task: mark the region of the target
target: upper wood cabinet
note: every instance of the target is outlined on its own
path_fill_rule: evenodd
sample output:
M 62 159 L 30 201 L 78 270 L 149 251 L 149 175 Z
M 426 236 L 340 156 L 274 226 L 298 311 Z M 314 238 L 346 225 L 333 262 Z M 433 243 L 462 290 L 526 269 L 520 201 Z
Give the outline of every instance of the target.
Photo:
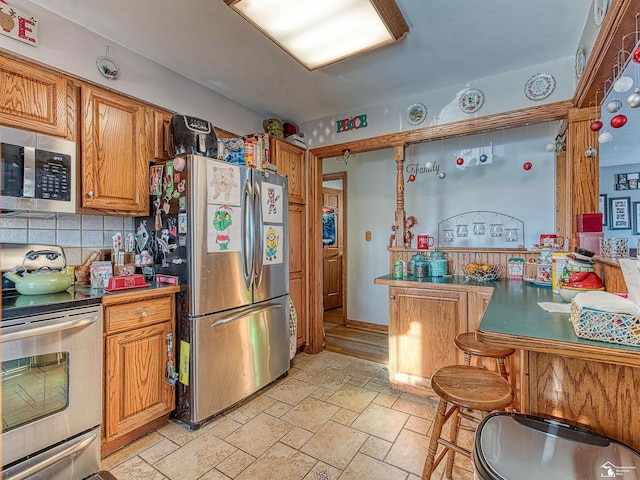
M 152 126 L 153 130 L 153 158 L 158 161 L 170 160 L 169 145 L 169 128 L 173 114 L 169 112 L 154 110 L 153 113 L 153 119 L 154 125 Z
M 81 132 L 82 145 L 81 166 L 81 206 L 87 208 L 109 213 L 136 215 L 148 213 L 148 167 L 151 156 L 145 125 L 145 107 L 141 102 L 85 83 L 82 87 L 81 102 L 83 109 Z
M 302 148 L 275 137 L 270 137 L 272 162 L 277 166 L 277 173 L 288 177 L 289 202 L 302 204 L 306 203 L 306 150 Z
M 37 66 L 23 60 L 16 59 L 0 54 L 0 123 L 7 126 L 62 137 L 68 137 L 67 124 L 67 80 L 65 76 L 52 70 Z

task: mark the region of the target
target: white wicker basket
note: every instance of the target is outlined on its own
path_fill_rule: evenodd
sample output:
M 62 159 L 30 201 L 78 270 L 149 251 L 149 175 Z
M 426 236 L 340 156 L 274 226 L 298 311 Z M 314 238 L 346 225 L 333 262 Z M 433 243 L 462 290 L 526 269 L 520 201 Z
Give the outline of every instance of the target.
M 588 309 L 581 309 L 572 299 L 571 306 L 570 320 L 578 337 L 593 340 L 635 346 L 640 346 L 640 317 L 625 314 L 621 314 Z

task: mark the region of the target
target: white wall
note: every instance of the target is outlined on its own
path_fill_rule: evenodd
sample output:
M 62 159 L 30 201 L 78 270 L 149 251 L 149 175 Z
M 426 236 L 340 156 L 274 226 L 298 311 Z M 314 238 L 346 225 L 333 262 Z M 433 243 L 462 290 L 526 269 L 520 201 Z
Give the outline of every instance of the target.
M 354 111 L 346 112 L 309 122 L 300 124 L 300 130 L 304 135 L 309 148 L 313 148 L 364 139 L 419 128 L 462 120 L 549 103 L 571 99 L 575 89 L 574 56 L 552 62 L 477 80 L 468 85 L 454 85 L 449 88 L 403 99 L 384 99 L 386 103 Z M 548 73 L 554 75 L 556 87 L 549 97 L 540 101 L 529 100 L 524 93 L 524 86 L 529 78 L 537 73 Z M 462 112 L 459 107 L 459 98 L 469 88 L 477 88 L 483 91 L 485 98 L 484 104 L 477 112 L 470 114 Z M 368 127 L 336 134 L 336 121 L 361 114 L 367 114 Z M 414 126 L 408 124 L 406 120 L 406 109 L 415 102 L 423 103 L 427 109 L 427 117 L 421 124 Z
M 116 90 L 169 110 L 209 120 L 216 126 L 240 135 L 263 131 L 262 116 L 124 47 L 109 41 L 98 35 L 26 0 L 12 0 L 11 5 L 38 18 L 39 47 L 34 47 L 0 34 L 0 48 L 26 57 L 97 84 Z M 96 66 L 97 58 L 105 55 L 106 45 L 110 45 L 109 55 L 122 70 L 121 78 L 113 82 L 102 77 Z
M 544 148 L 555 136 L 556 124 L 545 124 L 416 145 L 407 149 L 406 164 L 415 163 L 437 162 L 447 178 L 441 180 L 433 173 L 418 174 L 415 181 L 405 185 L 405 209 L 408 215 L 416 215 L 420 224 L 413 232 L 437 236 L 438 223 L 455 214 L 478 210 L 498 211 L 523 220 L 525 228 L 525 248 L 539 242 L 539 234 L 553 232 L 555 224 L 555 156 Z M 396 166 L 391 149 L 350 156 L 346 165 L 342 158 L 327 159 L 323 160 L 323 173 L 347 171 L 347 214 L 348 228 L 347 249 L 348 301 L 347 310 L 349 319 L 378 324 L 388 324 L 387 311 L 387 288 L 373 284 L 374 278 L 388 273 L 388 244 L 394 219 L 396 191 Z M 494 147 L 493 164 L 457 169 L 455 161 L 461 149 L 492 143 Z M 372 231 L 372 242 L 365 242 L 365 231 Z M 533 168 L 526 172 L 522 166 L 527 161 L 533 163 Z

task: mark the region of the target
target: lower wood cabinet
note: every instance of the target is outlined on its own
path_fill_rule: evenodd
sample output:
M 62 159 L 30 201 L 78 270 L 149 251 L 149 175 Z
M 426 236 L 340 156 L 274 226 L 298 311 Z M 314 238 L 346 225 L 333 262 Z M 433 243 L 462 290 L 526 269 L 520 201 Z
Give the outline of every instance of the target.
M 101 452 L 104 456 L 127 444 L 168 420 L 168 414 L 175 408 L 175 387 L 167 381 L 167 370 L 169 359 L 175 364 L 175 311 L 174 286 L 148 291 L 108 296 L 103 300 L 105 324 L 104 345 L 104 410 L 102 430 L 103 436 Z M 174 346 L 170 352 L 169 345 Z
M 463 291 L 433 290 L 425 288 L 400 288 L 390 287 L 389 292 L 389 367 L 390 381 L 401 388 L 419 393 L 429 387 L 430 378 L 434 371 L 446 365 L 463 363 L 463 355 L 454 345 L 454 336 L 467 331 L 467 293 Z

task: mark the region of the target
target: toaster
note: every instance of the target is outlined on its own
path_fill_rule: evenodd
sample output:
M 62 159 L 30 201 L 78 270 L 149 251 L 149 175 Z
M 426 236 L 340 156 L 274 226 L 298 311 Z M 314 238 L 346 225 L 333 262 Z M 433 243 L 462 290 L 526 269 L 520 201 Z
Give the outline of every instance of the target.
M 216 158 L 218 149 L 217 140 L 213 125 L 209 121 L 185 115 L 178 114 L 174 114 L 171 121 L 169 131 L 169 152 L 172 159 L 181 154 L 194 154 L 212 158 Z

